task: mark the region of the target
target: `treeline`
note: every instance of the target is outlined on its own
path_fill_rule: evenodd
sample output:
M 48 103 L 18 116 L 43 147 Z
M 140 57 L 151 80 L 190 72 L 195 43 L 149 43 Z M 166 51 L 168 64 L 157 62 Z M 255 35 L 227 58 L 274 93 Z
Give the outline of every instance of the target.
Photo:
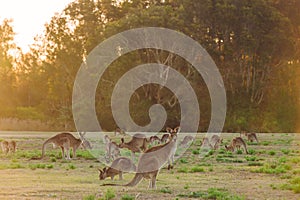
M 44 34 L 37 36 L 28 53 L 22 53 L 14 43 L 14 33 L 10 20 L 4 20 L 0 27 L 0 118 L 35 119 L 50 123 L 53 130 L 60 129 L 75 130 L 72 113 L 72 93 L 75 76 L 81 64 L 89 53 L 102 41 L 119 32 L 137 27 L 164 27 L 182 32 L 197 41 L 208 51 L 221 72 L 225 85 L 227 97 L 227 114 L 224 131 L 238 131 L 243 130 L 265 132 L 297 132 L 299 97 L 299 84 L 300 34 L 300 1 L 289 0 L 147 0 L 77 0 L 67 6 L 62 13 L 56 14 L 45 27 Z M 102 128 L 108 130 L 116 129 L 116 125 L 111 112 L 110 98 L 115 84 L 124 73 L 133 67 L 143 63 L 163 63 L 177 70 L 187 78 L 198 96 L 201 113 L 199 131 L 207 130 L 210 118 L 210 97 L 205 84 L 201 77 L 190 64 L 180 57 L 171 53 L 153 49 L 145 49 L 132 52 L 121 57 L 111 65 L 100 80 L 96 96 L 96 105 L 97 115 Z M 137 89 L 130 102 L 131 116 L 140 126 L 149 123 L 148 110 L 151 105 L 158 103 L 162 104 L 168 112 L 168 125 L 178 125 L 180 118 L 180 106 L 175 96 L 167 89 L 154 84 L 149 84 Z

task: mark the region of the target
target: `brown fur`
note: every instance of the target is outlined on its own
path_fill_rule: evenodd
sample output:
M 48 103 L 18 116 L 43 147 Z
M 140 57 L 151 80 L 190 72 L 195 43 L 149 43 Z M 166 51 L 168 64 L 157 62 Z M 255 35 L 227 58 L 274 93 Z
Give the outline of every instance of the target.
M 125 135 L 125 131 L 121 130 L 123 129 L 117 128 L 116 127 L 115 133 L 114 131 L 115 136 L 120 135 Z
M 256 133 L 252 132 L 253 133 L 249 133 L 245 132 L 244 135 L 248 138 L 246 139 L 250 142 L 254 142 L 254 139 L 258 144 L 258 139 Z
M 10 153 L 14 153 L 16 150 L 16 142 L 14 140 L 10 141 L 7 141 L 5 140 L 1 142 L 1 147 L 3 152 L 6 154 L 10 152 Z
M 233 138 L 230 145 L 229 146 L 225 145 L 226 150 L 229 151 L 234 152 L 235 149 L 238 149 L 239 150 L 242 145 L 244 149 L 247 154 L 248 154 L 248 153 L 247 149 L 246 144 L 242 138 L 240 137 L 235 137 L 237 138 Z
M 121 142 L 118 146 L 120 147 L 118 148 L 126 148 L 130 150 L 132 154 L 132 161 L 133 159 L 134 161 L 135 153 L 139 152 L 138 153 L 148 150 L 147 149 L 150 142 L 150 139 L 147 139 L 145 135 L 140 133 L 136 133 L 138 134 L 134 134 L 131 140 L 132 141 L 126 142 L 125 143 L 124 138 L 121 138 Z
M 73 152 L 73 158 L 76 158 L 76 152 L 77 148 L 81 145 L 83 145 L 84 148 L 91 148 L 91 147 L 90 143 L 86 140 L 83 138 L 84 134 L 83 133 L 79 133 L 80 137 L 79 139 L 75 138 L 71 133 L 63 132 L 64 133 L 60 133 L 48 139 L 43 143 L 42 150 L 42 154 L 40 159 L 42 159 L 43 158 L 45 154 L 46 146 L 51 143 L 55 146 L 59 146 L 61 149 L 63 158 L 70 159 L 70 148 L 72 148 Z M 66 156 L 65 154 L 66 152 Z
M 105 178 L 110 177 L 112 181 L 114 178 L 114 176 L 119 175 L 119 180 L 122 180 L 123 178 L 123 173 L 132 171 L 136 171 L 136 167 L 134 163 L 129 159 L 125 157 L 120 157 L 115 160 L 114 160 L 109 168 L 104 167 L 103 170 L 99 169 L 99 178 L 100 180 L 104 180 Z
M 224 139 L 219 138 L 221 137 L 217 135 L 213 135 L 210 140 L 210 143 L 214 150 L 215 148 L 215 150 L 219 149 L 220 146 L 223 140 Z
M 177 145 L 176 141 L 177 137 L 177 132 L 173 132 L 170 134 L 170 138 L 167 143 L 161 145 L 155 146 L 147 150 L 140 156 L 137 168 L 137 171 L 133 179 L 127 184 L 121 186 L 134 186 L 138 184 L 143 178 L 148 179 L 150 179 L 149 186 L 149 188 L 156 188 L 156 178 L 158 174 L 160 168 L 168 161 L 170 167 L 170 161 L 176 150 Z M 117 184 L 103 184 L 105 185 L 118 186 Z

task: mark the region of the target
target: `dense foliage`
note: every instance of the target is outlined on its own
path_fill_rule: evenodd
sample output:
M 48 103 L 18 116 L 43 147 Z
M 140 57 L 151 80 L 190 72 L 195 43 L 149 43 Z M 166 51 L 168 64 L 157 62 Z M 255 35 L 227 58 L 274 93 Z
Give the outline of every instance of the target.
M 297 128 L 299 97 L 299 90 L 296 86 L 299 82 L 300 36 L 300 2 L 293 0 L 175 0 L 126 0 L 122 1 L 106 0 L 77 0 L 67 6 L 62 13 L 54 15 L 50 22 L 45 25 L 45 33 L 36 37 L 29 53 L 22 53 L 13 42 L 14 33 L 9 20 L 4 20 L 0 27 L 0 116 L 4 118 L 11 117 L 26 119 L 38 119 L 54 123 L 52 129 L 74 129 L 72 114 L 72 92 L 75 76 L 81 64 L 92 49 L 105 39 L 119 32 L 133 28 L 151 26 L 168 28 L 182 32 L 200 43 L 210 54 L 219 68 L 225 84 L 227 95 L 227 115 L 224 131 L 238 131 L 242 130 L 268 132 L 295 132 Z M 194 68 L 182 58 L 169 52 L 152 49 L 142 49 L 121 57 L 112 64 L 100 81 L 96 96 L 96 109 L 101 126 L 107 130 L 113 130 L 116 126 L 111 113 L 110 99 L 113 88 L 119 78 L 131 68 L 140 64 L 152 62 L 163 63 L 172 67 L 181 73 L 187 78 L 197 94 L 199 100 L 201 112 L 201 119 L 199 125 L 199 131 L 206 131 L 210 118 L 210 100 L 207 88 L 200 75 L 195 72 Z M 162 104 L 168 112 L 168 125 L 177 125 L 180 119 L 180 108 L 177 100 L 169 90 L 158 85 L 152 84 L 141 87 L 132 97 L 130 104 L 131 116 L 138 124 L 143 125 L 149 123 L 148 110 L 150 106 L 156 103 Z

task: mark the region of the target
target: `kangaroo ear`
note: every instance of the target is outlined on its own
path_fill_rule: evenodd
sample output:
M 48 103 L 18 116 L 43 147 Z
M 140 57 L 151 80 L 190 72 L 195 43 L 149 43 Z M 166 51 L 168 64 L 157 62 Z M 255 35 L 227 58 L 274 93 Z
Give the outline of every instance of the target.
M 174 131 L 177 133 L 179 133 L 181 129 L 180 125 L 179 127 L 178 125 L 175 129 L 174 127 Z
M 121 138 L 121 142 L 124 143 L 124 138 Z
M 167 127 L 166 130 L 169 134 L 170 133 L 172 132 L 172 129 L 169 127 Z
M 104 172 L 102 170 L 98 168 L 98 170 L 101 174 L 102 173 Z

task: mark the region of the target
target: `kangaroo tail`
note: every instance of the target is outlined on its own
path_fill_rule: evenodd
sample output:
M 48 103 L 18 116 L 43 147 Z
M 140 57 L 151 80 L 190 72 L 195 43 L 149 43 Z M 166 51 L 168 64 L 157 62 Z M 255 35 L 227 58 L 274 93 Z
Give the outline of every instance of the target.
M 122 186 L 124 185 L 116 184 L 103 184 L 100 186 Z
M 142 174 L 138 173 L 136 173 L 133 179 L 128 183 L 124 185 L 116 184 L 103 184 L 100 186 L 129 186 L 129 187 L 137 185 L 142 179 L 143 178 Z
M 134 177 L 128 184 L 124 185 L 125 186 L 134 186 L 138 184 L 142 179 L 143 177 L 141 173 L 136 173 Z
M 46 149 L 46 145 L 52 142 L 53 138 L 50 138 L 48 139 L 43 143 L 42 148 L 42 154 L 40 158 L 41 159 L 44 157 Z

